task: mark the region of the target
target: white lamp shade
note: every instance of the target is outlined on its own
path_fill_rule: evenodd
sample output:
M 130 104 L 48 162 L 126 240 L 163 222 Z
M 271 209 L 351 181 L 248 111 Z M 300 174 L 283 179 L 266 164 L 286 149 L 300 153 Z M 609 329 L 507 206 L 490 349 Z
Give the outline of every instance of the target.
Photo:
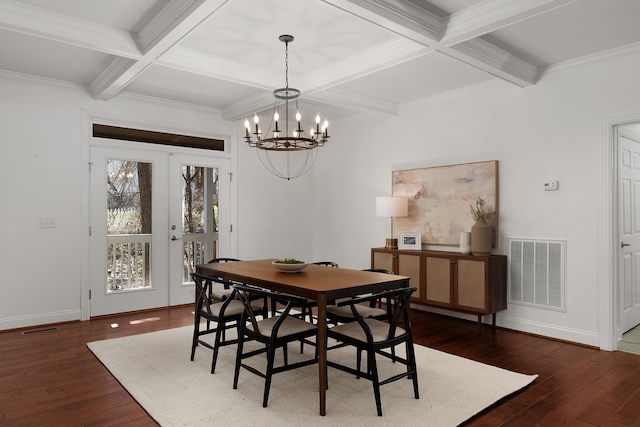
M 405 197 L 376 197 L 376 215 L 379 217 L 408 217 L 408 199 Z

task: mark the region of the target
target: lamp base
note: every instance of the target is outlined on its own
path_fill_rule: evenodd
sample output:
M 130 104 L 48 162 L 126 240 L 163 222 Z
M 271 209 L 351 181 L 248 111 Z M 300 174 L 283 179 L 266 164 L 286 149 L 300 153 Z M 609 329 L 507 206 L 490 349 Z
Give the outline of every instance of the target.
M 398 249 L 398 239 L 388 239 L 390 238 L 386 239 L 386 244 L 385 248 L 388 249 Z

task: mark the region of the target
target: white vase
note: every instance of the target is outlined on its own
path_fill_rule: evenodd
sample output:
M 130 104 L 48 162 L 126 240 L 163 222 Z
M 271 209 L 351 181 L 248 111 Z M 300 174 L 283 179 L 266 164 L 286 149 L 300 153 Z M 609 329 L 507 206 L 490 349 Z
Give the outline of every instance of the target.
M 469 232 L 460 232 L 460 240 L 459 249 L 462 254 L 470 254 L 471 252 L 471 233 Z

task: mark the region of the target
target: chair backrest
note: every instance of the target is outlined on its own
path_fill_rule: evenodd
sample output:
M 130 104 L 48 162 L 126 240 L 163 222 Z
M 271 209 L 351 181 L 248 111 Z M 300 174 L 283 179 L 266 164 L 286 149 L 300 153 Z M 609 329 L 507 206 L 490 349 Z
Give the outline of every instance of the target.
M 396 329 L 401 318 L 404 322 L 404 328 L 407 333 L 411 335 L 411 330 L 409 314 L 410 300 L 411 294 L 417 290 L 414 286 L 409 288 L 404 288 L 388 291 L 384 291 L 361 297 L 356 298 L 338 303 L 338 306 L 351 306 L 351 310 L 354 317 L 363 329 L 369 340 L 373 340 L 371 330 L 357 310 L 353 305 L 365 302 L 374 301 L 381 299 L 387 299 L 387 305 L 391 307 L 390 317 L 388 322 L 389 326 L 388 339 L 394 338 Z
M 232 262 L 241 261 L 241 260 L 233 258 L 216 258 L 211 260 L 207 263 L 217 263 Z
M 318 262 L 315 262 L 312 264 L 325 266 L 338 268 L 339 266 L 336 262 L 330 261 L 322 261 Z
M 255 312 L 254 308 L 252 307 L 251 300 L 257 298 L 277 298 L 280 303 L 285 304 L 285 308 L 277 313 L 280 313 L 273 327 L 271 335 L 277 336 L 278 329 L 293 307 L 302 305 L 306 303 L 306 299 L 295 295 L 279 293 L 266 289 L 248 285 L 240 284 L 234 284 L 233 287 L 236 292 L 238 297 L 243 303 L 245 307 L 242 324 L 248 321 L 252 326 L 252 330 L 259 333 L 259 324 L 256 316 L 261 314 Z
M 219 277 L 211 277 L 212 280 L 223 285 L 225 289 L 229 289 L 234 283 L 234 282 L 229 280 L 223 279 Z M 241 261 L 241 260 L 233 258 L 216 258 L 209 261 L 208 264 L 217 263 L 221 263 L 234 262 Z M 211 291 L 212 289 L 213 288 L 208 289 Z
M 212 292 L 213 282 L 217 282 L 220 280 L 214 277 L 203 275 L 195 272 L 190 274 L 195 284 L 197 299 L 197 309 L 205 312 L 208 314 L 212 314 L 211 305 L 211 301 L 209 296 Z M 220 311 L 222 315 L 226 306 L 236 298 L 237 291 L 233 290 L 230 296 L 222 302 L 223 306 Z
M 392 275 L 396 273 L 393 273 L 392 271 L 384 269 L 378 268 L 373 268 L 369 269 L 363 269 L 362 271 L 374 272 L 388 274 Z

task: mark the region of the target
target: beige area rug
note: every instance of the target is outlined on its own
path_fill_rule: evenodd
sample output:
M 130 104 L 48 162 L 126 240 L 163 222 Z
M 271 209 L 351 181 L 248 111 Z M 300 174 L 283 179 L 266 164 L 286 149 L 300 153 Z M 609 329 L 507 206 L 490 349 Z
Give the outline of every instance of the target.
M 189 361 L 192 326 L 151 333 L 88 343 L 88 347 L 146 411 L 162 426 L 406 426 L 456 426 L 503 398 L 521 389 L 534 381 L 537 375 L 523 375 L 473 361 L 421 346 L 416 346 L 420 392 L 420 400 L 414 399 L 411 380 L 400 380 L 381 387 L 383 417 L 377 417 L 371 382 L 330 368 L 327 396 L 327 416 L 319 416 L 318 367 L 314 365 L 274 375 L 267 409 L 262 407 L 263 379 L 242 368 L 237 391 L 232 388 L 236 345 L 221 347 L 215 375 L 209 374 L 212 351 L 201 346 L 196 351 L 195 361 Z M 329 360 L 355 362 L 355 352 L 351 347 L 329 351 Z M 381 357 L 379 368 L 384 377 L 404 368 Z M 289 350 L 290 363 L 300 357 L 298 344 L 291 344 Z M 305 353 L 313 351 L 313 346 L 305 345 Z

